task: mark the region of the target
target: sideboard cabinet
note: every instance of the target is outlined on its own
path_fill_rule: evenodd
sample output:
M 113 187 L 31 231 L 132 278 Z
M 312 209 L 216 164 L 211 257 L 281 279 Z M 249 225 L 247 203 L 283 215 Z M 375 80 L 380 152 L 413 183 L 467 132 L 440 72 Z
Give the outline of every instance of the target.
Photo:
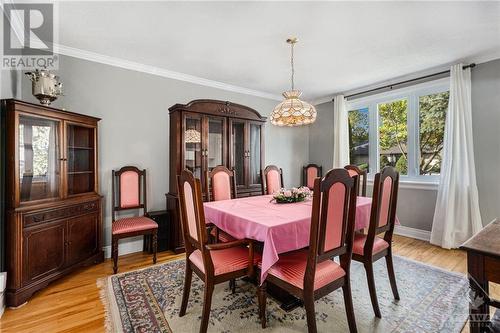
M 167 196 L 167 207 L 173 223 L 171 246 L 177 253 L 183 250 L 183 240 L 178 207 L 176 178 L 184 168 L 192 171 L 195 176 L 201 180 L 204 190 L 208 186 L 205 174 L 219 164 L 235 170 L 238 197 L 261 195 L 261 179 L 260 174 L 264 164 L 264 126 L 266 119 L 253 109 L 246 106 L 224 101 L 212 100 L 194 100 L 187 104 L 177 104 L 169 108 L 170 122 L 170 141 L 169 192 Z
M 70 272 L 80 266 L 103 261 L 102 240 L 101 197 L 98 193 L 97 146 L 97 126 L 99 119 L 49 107 L 29 103 L 12 99 L 1 101 L 2 119 L 6 126 L 1 133 L 5 154 L 5 195 L 6 203 L 5 230 L 7 281 L 6 299 L 8 306 L 18 306 L 27 301 L 34 292 L 44 287 L 50 282 Z

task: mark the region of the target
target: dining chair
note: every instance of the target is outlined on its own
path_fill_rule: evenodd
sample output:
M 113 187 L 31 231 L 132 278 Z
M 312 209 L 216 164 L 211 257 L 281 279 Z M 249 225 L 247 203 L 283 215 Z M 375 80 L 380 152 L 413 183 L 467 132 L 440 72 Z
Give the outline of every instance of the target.
M 314 182 L 315 178 L 320 177 L 322 177 L 322 166 L 320 166 L 316 164 L 309 164 L 305 166 L 303 166 L 302 181 L 302 185 L 307 187 L 312 190 L 314 186 Z
M 118 244 L 120 239 L 137 236 L 152 237 L 153 264 L 155 264 L 157 259 L 157 236 L 158 224 L 147 216 L 147 200 L 146 177 L 146 171 L 133 166 L 125 166 L 116 171 L 112 170 L 112 246 L 113 270 L 116 275 L 118 268 Z M 142 209 L 142 215 L 134 217 L 128 217 L 116 219 L 116 213 L 119 212 Z
M 235 171 L 229 169 L 222 165 L 220 165 L 206 172 L 206 178 L 207 180 L 205 190 L 207 201 L 231 200 L 237 197 L 237 195 Z M 210 233 L 215 239 L 217 241 L 227 242 L 237 240 L 225 232 L 220 230 L 215 226 Z
M 274 165 L 268 165 L 261 173 L 261 178 L 262 194 L 264 195 L 268 194 L 272 194 L 276 191 L 279 191 L 283 186 L 283 178 L 282 169 Z
M 177 177 L 177 182 L 183 234 L 185 245 L 186 255 L 185 281 L 179 317 L 183 317 L 186 312 L 193 272 L 205 283 L 204 300 L 200 330 L 203 333 L 207 331 L 213 291 L 215 285 L 237 278 L 245 276 L 254 277 L 254 266 L 261 256 L 254 254 L 253 241 L 244 239 L 225 243 L 209 244 L 204 211 L 200 180 L 195 178 L 190 171 L 185 170 Z
M 358 166 L 354 165 L 346 165 L 344 168 L 348 170 L 349 174 L 352 176 L 356 175 L 359 176 L 359 182 L 357 190 L 358 196 L 366 196 L 367 182 L 367 171 L 365 170 L 361 170 Z
M 381 172 L 375 175 L 370 218 L 370 222 L 367 234 L 356 233 L 354 238 L 353 251 L 353 260 L 362 262 L 365 267 L 370 295 L 372 306 L 376 317 L 381 318 L 381 314 L 377 298 L 374 278 L 373 263 L 378 260 L 385 257 L 391 288 L 395 299 L 400 300 L 398 292 L 393 265 L 392 252 L 392 239 L 395 223 L 399 178 L 399 173 L 392 167 L 386 165 Z M 377 236 L 383 233 L 383 237 Z
M 206 179 L 207 179 L 205 192 L 208 201 L 212 201 L 227 200 L 233 199 L 237 197 L 236 180 L 236 175 L 234 169 L 229 169 L 222 165 L 218 165 L 211 170 L 206 172 Z
M 231 170 L 220 164 L 211 170 L 206 172 L 206 188 L 205 190 L 207 201 L 231 200 L 237 197 L 236 180 L 234 168 Z M 237 240 L 234 237 L 213 225 L 211 229 L 210 234 L 216 242 L 228 242 Z M 236 280 L 232 279 L 229 283 L 229 287 L 234 295 L 236 288 Z
M 280 256 L 279 261 L 269 269 L 266 280 L 262 282 L 258 290 L 259 311 L 262 327 L 266 328 L 266 286 L 268 282 L 281 288 L 304 301 L 306 312 L 308 332 L 317 332 L 314 301 L 342 287 L 349 328 L 350 332 L 356 332 L 356 326 L 350 284 L 350 267 L 353 242 L 357 194 L 355 190 L 358 181 L 357 177 L 350 177 L 346 169 L 333 169 L 328 172 L 323 179 L 316 178 L 314 184 L 309 248 L 287 253 Z M 340 259 L 339 264 L 333 260 L 337 255 Z

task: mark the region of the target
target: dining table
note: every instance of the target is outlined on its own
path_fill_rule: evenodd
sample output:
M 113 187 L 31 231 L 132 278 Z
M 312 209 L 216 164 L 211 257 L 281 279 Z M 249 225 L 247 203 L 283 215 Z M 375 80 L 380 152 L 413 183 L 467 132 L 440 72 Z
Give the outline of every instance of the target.
M 294 203 L 276 203 L 271 195 L 263 195 L 227 200 L 204 202 L 204 208 L 205 216 L 207 223 L 212 223 L 217 227 L 237 239 L 250 239 L 263 243 L 260 282 L 264 281 L 270 268 L 279 260 L 279 255 L 288 252 L 301 249 L 309 246 L 310 234 L 310 226 L 312 211 L 312 199 Z M 356 231 L 369 227 L 372 198 L 359 196 L 357 200 L 355 226 Z

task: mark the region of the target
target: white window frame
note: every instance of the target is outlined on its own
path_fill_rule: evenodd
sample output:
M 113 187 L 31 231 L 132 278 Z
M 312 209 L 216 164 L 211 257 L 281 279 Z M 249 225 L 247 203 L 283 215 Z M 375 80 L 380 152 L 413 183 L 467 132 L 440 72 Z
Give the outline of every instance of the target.
M 346 106 L 348 111 L 363 109 L 368 107 L 369 119 L 369 163 L 368 180 L 372 181 L 376 173 L 380 171 L 379 154 L 379 125 L 378 104 L 403 99 L 408 99 L 407 121 L 408 137 L 407 148 L 408 146 L 408 175 L 400 175 L 400 182 L 405 183 L 412 187 L 426 189 L 432 189 L 436 188 L 440 177 L 439 175 L 420 175 L 418 166 L 419 156 L 419 97 L 449 91 L 449 78 L 444 78 L 378 94 L 346 101 Z

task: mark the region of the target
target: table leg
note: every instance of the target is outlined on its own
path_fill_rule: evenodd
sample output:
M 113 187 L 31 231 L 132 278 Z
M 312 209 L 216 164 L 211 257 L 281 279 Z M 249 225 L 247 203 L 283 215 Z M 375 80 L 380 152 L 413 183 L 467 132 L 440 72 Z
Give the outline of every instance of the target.
M 269 282 L 268 281 L 267 288 L 267 293 L 272 297 L 279 303 L 281 303 L 280 307 L 284 310 L 288 312 L 292 311 L 292 310 L 303 305 L 302 301 L 281 288 Z
M 480 254 L 471 252 L 469 251 L 467 255 L 468 267 L 469 282 L 471 290 L 469 309 L 469 317 L 470 333 L 480 333 L 489 331 L 489 307 L 487 302 L 489 289 L 489 284 L 485 277 L 484 262 L 484 256 Z
M 303 301 L 291 295 L 289 295 L 290 297 L 290 299 L 282 303 L 280 306 L 284 311 L 289 312 L 299 307 L 303 306 Z

